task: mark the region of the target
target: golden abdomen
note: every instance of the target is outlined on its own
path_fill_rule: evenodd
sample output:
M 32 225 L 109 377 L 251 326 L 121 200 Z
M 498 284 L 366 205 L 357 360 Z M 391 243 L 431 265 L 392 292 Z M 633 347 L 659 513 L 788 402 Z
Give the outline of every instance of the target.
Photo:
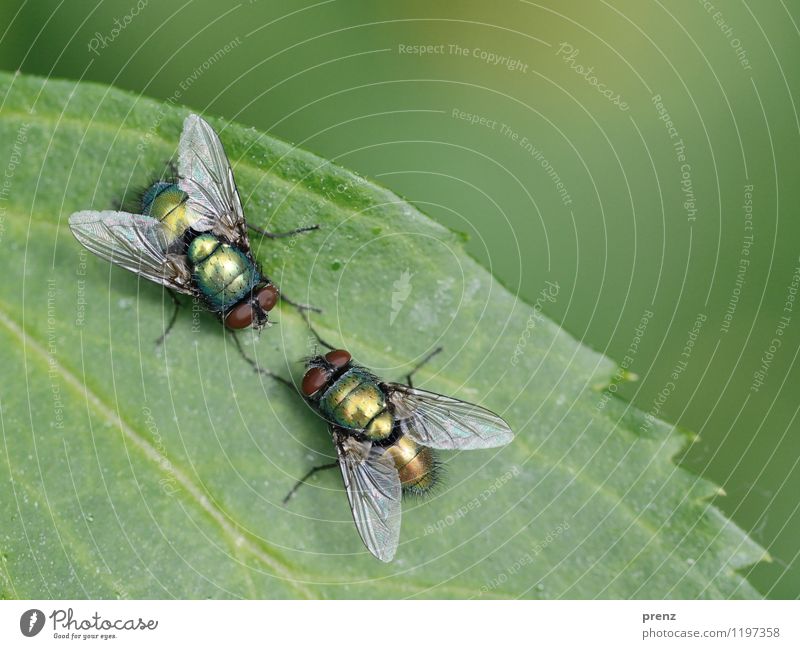
M 387 449 L 397 468 L 401 484 L 404 490 L 417 493 L 423 493 L 429 490 L 435 483 L 437 479 L 437 470 L 438 466 L 435 454 L 432 450 L 416 443 L 407 436 L 403 436 Z

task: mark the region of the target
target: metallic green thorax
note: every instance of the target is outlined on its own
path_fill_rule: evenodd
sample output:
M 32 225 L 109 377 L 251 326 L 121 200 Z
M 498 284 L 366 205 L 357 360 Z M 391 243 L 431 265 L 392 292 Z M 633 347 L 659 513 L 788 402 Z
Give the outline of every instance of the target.
M 186 256 L 191 268 L 195 286 L 210 308 L 218 312 L 225 312 L 242 300 L 263 280 L 253 261 L 241 250 L 208 233 L 196 235 L 191 226 L 196 223 L 199 217 L 187 207 L 187 195 L 174 183 L 160 181 L 155 183 L 144 192 L 141 198 L 142 213 L 157 219 L 162 223 L 171 251 L 183 251 L 186 241 L 191 241 L 185 249 Z
M 319 398 L 319 411 L 332 423 L 347 429 L 359 431 L 369 439 L 377 441 L 387 438 L 392 432 L 393 418 L 387 407 L 385 395 L 373 377 L 362 368 L 351 368 L 335 381 Z
M 222 241 L 212 234 L 202 234 L 195 237 L 188 247 L 186 254 L 192 268 L 193 278 L 196 286 L 211 308 L 220 311 L 225 311 L 246 297 L 262 280 L 260 273 L 251 259 L 239 249 Z

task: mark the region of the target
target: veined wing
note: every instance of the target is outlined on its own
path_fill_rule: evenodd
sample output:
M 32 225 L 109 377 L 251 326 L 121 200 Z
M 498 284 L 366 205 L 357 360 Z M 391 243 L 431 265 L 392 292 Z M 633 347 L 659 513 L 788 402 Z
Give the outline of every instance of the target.
M 502 446 L 513 440 L 513 433 L 508 424 L 498 415 L 482 407 L 453 398 L 399 384 L 386 384 L 389 400 L 394 406 L 394 414 L 403 432 L 415 441 L 425 446 L 438 449 L 476 449 Z
M 180 259 L 167 253 L 167 240 L 160 221 L 147 216 L 115 211 L 81 211 L 71 215 L 69 219 L 70 229 L 81 244 L 98 256 L 150 280 L 184 293 L 191 293 L 190 273 Z
M 180 177 L 178 185 L 189 197 L 187 207 L 208 221 L 205 225 L 225 236 L 245 251 L 250 250 L 246 223 L 232 170 L 222 144 L 213 128 L 198 115 L 192 114 L 185 119 L 179 146 L 178 172 Z M 201 224 L 200 229 L 207 229 Z
M 393 460 L 382 448 L 333 433 L 343 478 L 355 524 L 364 543 L 373 555 L 385 562 L 391 561 L 398 547 L 401 518 L 401 484 Z

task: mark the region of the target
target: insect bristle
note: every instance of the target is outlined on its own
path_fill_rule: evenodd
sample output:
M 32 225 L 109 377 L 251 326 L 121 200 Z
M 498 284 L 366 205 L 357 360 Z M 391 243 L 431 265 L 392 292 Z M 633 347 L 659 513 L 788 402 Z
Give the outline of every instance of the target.
M 305 356 L 298 360 L 297 362 L 305 366 L 311 367 L 320 366 L 324 367 L 326 365 L 324 359 L 321 355 L 317 354 L 315 349 L 315 353 L 310 355 Z
M 446 472 L 445 464 L 441 461 L 437 453 L 432 449 L 425 447 L 425 451 L 428 456 L 428 467 L 425 474 L 422 479 L 414 483 L 403 485 L 403 498 L 426 499 L 437 493 L 443 483 Z
M 154 198 L 149 195 L 158 183 L 172 184 L 178 182 L 178 177 L 177 166 L 173 160 L 167 160 L 160 172 L 153 172 L 146 183 L 142 185 L 128 186 L 121 197 L 113 201 L 112 205 L 115 210 L 128 212 L 136 214 L 140 214 L 144 212 L 144 206 Z

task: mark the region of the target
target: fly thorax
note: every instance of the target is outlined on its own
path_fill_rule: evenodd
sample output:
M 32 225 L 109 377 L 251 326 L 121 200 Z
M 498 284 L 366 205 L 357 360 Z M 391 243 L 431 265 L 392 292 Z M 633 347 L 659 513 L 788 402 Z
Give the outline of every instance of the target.
M 388 438 L 392 431 L 393 419 L 387 407 L 385 395 L 379 386 L 369 374 L 354 368 L 348 371 L 336 380 L 321 397 L 319 404 L 322 414 L 332 423 L 347 429 L 359 432 L 372 441 L 378 441 Z
M 205 262 L 223 245 L 222 242 L 212 235 L 208 234 L 202 234 L 193 239 L 187 250 L 187 257 L 193 266 L 199 266 Z
M 200 234 L 193 239 L 187 249 L 187 257 L 193 268 L 193 278 L 198 289 L 204 296 L 212 307 L 220 311 L 227 310 L 242 300 L 249 298 L 252 290 L 262 279 L 255 265 L 241 249 L 220 240 L 212 234 Z

